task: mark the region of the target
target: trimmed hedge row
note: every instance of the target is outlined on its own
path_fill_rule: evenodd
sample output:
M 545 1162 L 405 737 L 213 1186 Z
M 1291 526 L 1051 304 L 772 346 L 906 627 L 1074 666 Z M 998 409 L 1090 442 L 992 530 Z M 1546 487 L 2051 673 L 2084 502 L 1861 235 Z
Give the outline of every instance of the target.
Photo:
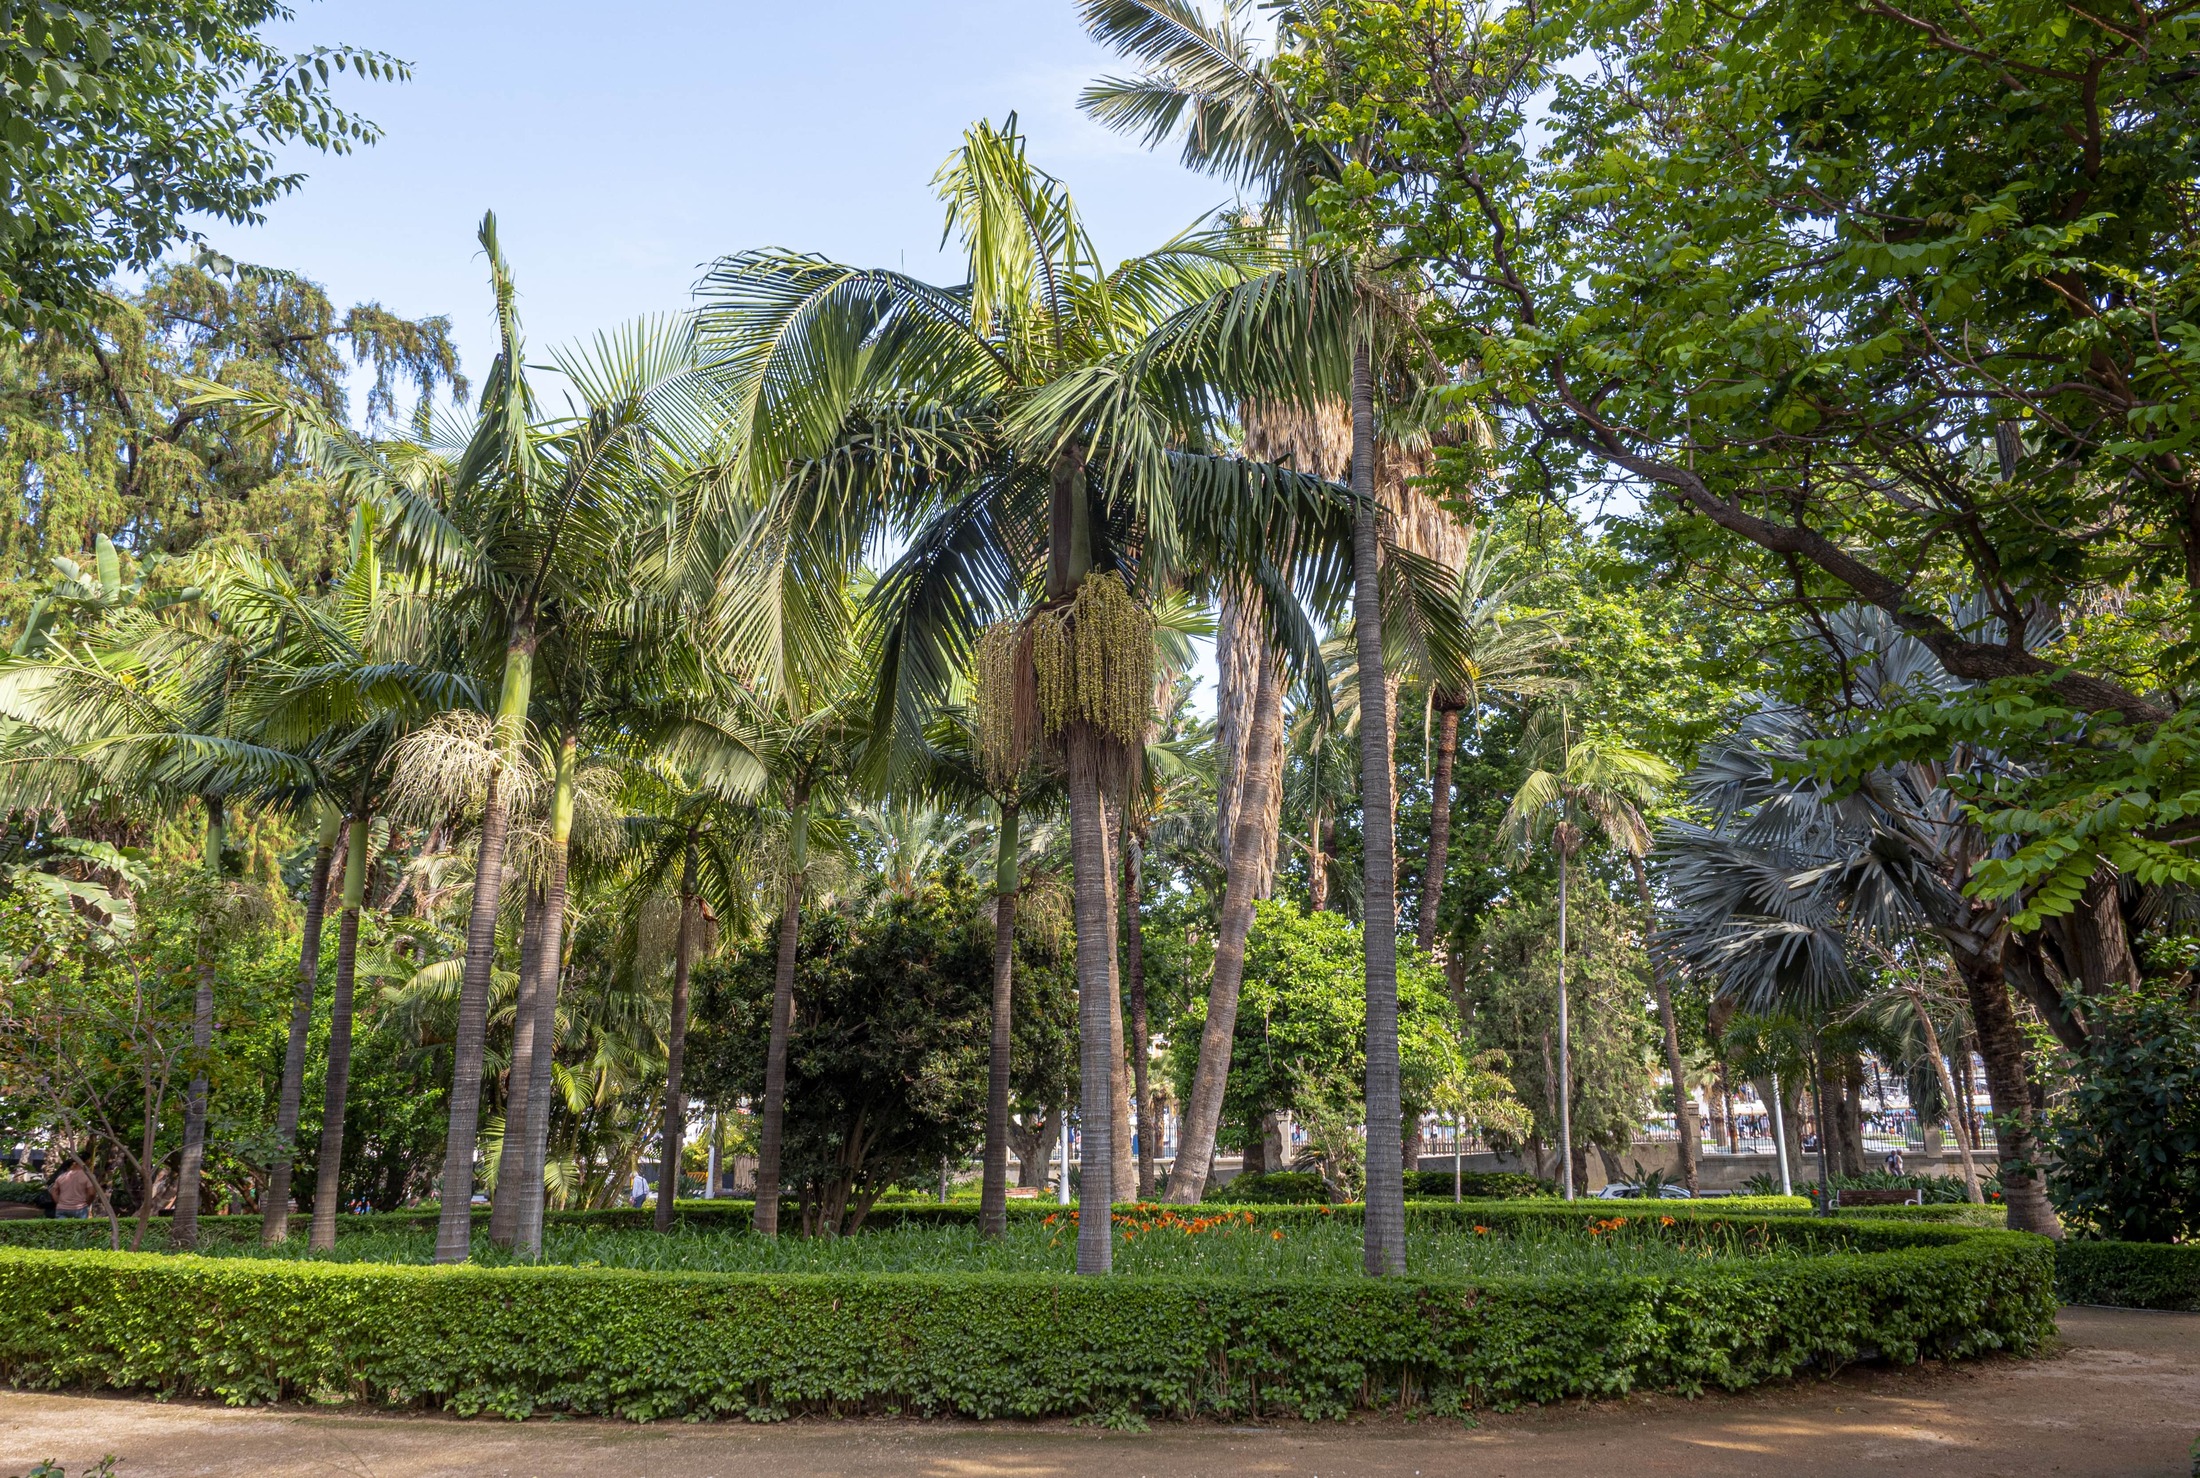
M 54 1248 L 104 1248 L 109 1237 L 106 1221 L 0 1220 L 0 1245 Z M 1656 1203 L 1660 1211 L 1720 1215 L 1810 1210 L 1805 1197 L 1738 1196 L 1700 1202 L 1588 1201 L 1577 1203 L 1582 1211 L 1604 1208 L 1626 1216 Z M 931 1203 L 874 1208 L 863 1225 L 866 1231 L 908 1226 L 976 1226 L 978 1211 L 971 1205 Z M 677 1202 L 677 1225 L 692 1230 L 746 1232 L 753 1226 L 753 1203 L 747 1200 L 696 1200 Z M 604 1231 L 653 1229 L 654 1208 L 622 1208 L 548 1213 L 546 1226 Z M 339 1235 L 359 1231 L 432 1231 L 438 1222 L 434 1209 L 339 1217 Z M 1334 1215 L 1357 1219 L 1364 1210 L 1359 1204 L 1325 1207 L 1319 1205 L 1204 1203 L 1201 1210 L 1251 1211 L 1260 1219 Z M 202 1245 L 247 1245 L 258 1241 L 261 1223 L 257 1216 L 201 1217 L 198 1224 Z M 1522 1200 L 1452 1202 L 1447 1198 L 1407 1203 L 1410 1218 L 1473 1219 L 1481 1209 L 1522 1206 Z M 1038 1221 L 1062 1210 L 1052 1202 L 1016 1201 L 1006 1208 L 1012 1221 Z M 166 1246 L 169 1221 L 164 1217 L 153 1220 L 145 1236 L 148 1250 Z M 290 1225 L 292 1241 L 307 1235 L 308 1220 L 294 1215 Z M 475 1212 L 476 1235 L 486 1228 L 487 1210 Z M 135 1227 L 127 1218 L 122 1225 L 125 1243 Z
M 2200 1311 L 2200 1245 L 2144 1243 L 2069 1239 L 2058 1245 L 2056 1256 L 2057 1293 L 2064 1302 L 2163 1310 Z
M 644 1419 L 866 1412 L 988 1417 L 1094 1413 L 1338 1416 L 1359 1407 L 1461 1408 L 1666 1389 L 1738 1388 L 1879 1355 L 1898 1361 L 2036 1349 L 2054 1330 L 2053 1257 L 2047 1242 L 2014 1234 L 1778 1216 L 1740 1223 L 1754 1236 L 1823 1253 L 1803 1259 L 1722 1260 L 1677 1274 L 1456 1280 L 1255 1280 L 1014 1275 L 773 1275 L 327 1264 L 92 1252 L 0 1250 L 0 1377 L 17 1386 L 114 1388 L 218 1396 L 233 1403 L 353 1400 L 522 1417 L 541 1409 Z M 1476 1208 L 1490 1227 L 1590 1223 L 1579 1209 Z

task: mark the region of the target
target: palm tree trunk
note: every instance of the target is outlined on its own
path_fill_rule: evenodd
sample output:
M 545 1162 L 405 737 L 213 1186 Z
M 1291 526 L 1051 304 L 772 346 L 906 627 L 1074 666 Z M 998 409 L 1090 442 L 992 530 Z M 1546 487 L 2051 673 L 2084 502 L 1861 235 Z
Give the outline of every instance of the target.
M 1233 1051 L 1235 1023 L 1242 986 L 1246 946 L 1255 913 L 1259 830 L 1277 779 L 1273 765 L 1273 729 L 1280 719 L 1280 705 L 1264 704 L 1255 696 L 1256 721 L 1247 748 L 1249 760 L 1236 813 L 1236 830 L 1218 925 L 1213 968 L 1198 1063 L 1179 1127 L 1178 1151 L 1165 1199 L 1174 1204 L 1193 1205 L 1203 1199 L 1219 1128 Z M 1274 667 L 1261 674 L 1264 686 L 1280 681 Z
M 681 1160 L 687 1104 L 683 1080 L 685 1040 L 688 1025 L 690 985 L 698 907 L 696 888 L 696 850 L 692 836 L 684 855 L 668 1049 L 663 1139 L 654 1221 L 657 1232 L 671 1232 L 681 1176 Z
M 1651 974 L 1660 1015 L 1667 1065 L 1673 1081 L 1681 1176 L 1691 1194 L 1698 1190 L 1698 1143 L 1692 1120 L 1692 1104 L 1687 1094 L 1677 1026 L 1667 974 L 1654 955 L 1651 959 Z M 1647 930 L 1655 924 L 1654 900 L 1642 858 L 1629 856 Z
M 1388 681 L 1383 667 L 1377 511 L 1373 482 L 1373 382 L 1369 346 L 1364 339 L 1354 346 L 1351 395 L 1352 435 L 1351 489 L 1356 503 L 1353 544 L 1355 637 L 1361 701 L 1359 738 L 1363 824 L 1363 902 L 1366 1009 L 1366 1208 L 1363 1226 L 1363 1266 L 1373 1276 L 1403 1274 L 1405 1265 L 1400 1067 L 1397 1010 L 1394 814 Z
M 1576 1185 L 1573 1171 L 1571 1119 L 1570 1022 L 1566 968 L 1569 850 L 1562 844 L 1558 848 L 1559 860 L 1558 927 L 1556 959 L 1558 1047 L 1557 1062 L 1558 1104 L 1561 1144 L 1562 1188 L 1565 1200 L 1575 1200 Z
M 515 1001 L 512 1047 L 506 1081 L 505 1128 L 501 1143 L 488 1234 L 492 1245 L 510 1249 L 516 1237 L 520 1204 L 525 1194 L 521 1167 L 526 1159 L 531 1106 L 533 1049 L 542 956 L 545 890 L 539 885 L 530 890 L 523 907 L 518 988 Z
M 209 1090 L 209 1072 L 214 1014 L 216 901 L 209 896 L 206 915 L 199 928 L 192 1035 L 193 1071 L 187 1089 L 184 1134 L 179 1163 L 178 1189 L 170 1229 L 171 1245 L 183 1248 L 194 1247 L 204 1159 Z M 204 866 L 215 890 L 219 890 L 222 873 L 221 854 L 225 843 L 225 820 L 222 800 L 212 796 L 202 799 L 207 815 Z
M 290 1024 L 278 1103 L 275 1152 L 270 1168 L 269 1186 L 263 1206 L 262 1245 L 276 1245 L 286 1240 L 305 1059 L 309 1039 L 327 892 L 341 817 L 324 803 L 319 821 L 315 862 L 307 896 L 300 954 L 299 980 Z
M 2044 1179 L 2035 1167 L 2040 1152 L 2038 1124 L 2026 1064 L 2026 1044 L 2010 1001 L 1999 958 L 1958 955 L 1958 963 L 1970 1001 L 1972 1020 L 1992 1102 L 2001 1185 L 2009 1229 L 2035 1232 L 2059 1240 L 2063 1234 L 2061 1223 L 2047 1197 Z
M 470 1255 L 471 1204 L 486 1037 L 487 1010 L 493 967 L 508 820 L 508 798 L 502 777 L 519 763 L 530 696 L 535 639 L 531 623 L 519 622 L 507 650 L 497 720 L 497 756 L 485 803 L 453 1047 L 454 1061 L 445 1158 L 440 1184 L 440 1211 L 434 1260 L 439 1264 L 462 1262 Z
M 1459 711 L 1448 707 L 1441 710 L 1432 785 L 1432 801 L 1426 870 L 1423 878 L 1415 942 L 1422 951 L 1430 950 L 1434 945 L 1448 862 L 1448 848 L 1452 800 L 1452 780 L 1460 717 Z
M 1112 1269 L 1112 1201 L 1114 1190 L 1114 1112 L 1115 1036 L 1113 1031 L 1115 934 L 1110 907 L 1112 887 L 1108 825 L 1103 799 L 1107 738 L 1088 724 L 1077 720 L 1066 731 L 1079 1015 L 1080 1087 L 1079 1122 L 1081 1132 L 1077 1272 L 1082 1275 L 1106 1274 Z
M 577 769 L 577 736 L 569 730 L 563 737 L 555 760 L 539 968 L 541 974 L 535 998 L 536 1020 L 532 1040 L 529 1094 L 530 1110 L 525 1159 L 519 1169 L 521 1193 L 514 1245 L 526 1256 L 540 1257 L 546 1198 L 545 1176 L 549 1127 L 555 1107 L 553 1094 L 557 1004 L 563 957 L 563 924 L 567 905 L 569 853 L 574 804 L 574 782 Z
M 1326 909 L 1329 895 L 1328 856 L 1326 845 L 1326 802 L 1316 799 L 1309 823 L 1308 853 L 1309 857 L 1308 896 L 1309 912 L 1319 913 Z
M 1956 1139 L 1967 1200 L 1973 1204 L 1983 1204 L 1983 1196 L 1969 1139 L 1956 1121 L 1962 1112 L 1947 1061 L 1941 1050 L 1938 1034 L 1929 1014 L 1922 988 L 1913 981 L 1907 987 L 1917 1014 L 1928 1051 L 1935 1064 L 1952 1125 L 1956 1128 Z
M 309 1248 L 316 1251 L 334 1248 L 341 1197 L 341 1168 L 352 1044 L 355 971 L 361 907 L 364 898 L 367 851 L 368 817 L 362 807 L 351 816 L 345 865 L 326 1077 L 323 1117 Z
M 1137 1198 L 1137 1178 L 1132 1111 L 1133 1086 L 1122 987 L 1121 953 L 1118 946 L 1121 914 L 1115 853 L 1126 849 L 1128 830 L 1123 821 L 1128 805 L 1105 805 L 1112 842 L 1108 883 L 1109 948 L 1108 952 L 1110 1013 L 1112 1164 L 1111 1203 L 1129 1203 Z
M 1128 839 L 1125 848 L 1123 894 L 1126 984 L 1130 1021 L 1134 1097 L 1137 1109 L 1137 1200 L 1148 1201 L 1156 1194 L 1156 1166 L 1160 1129 L 1158 1109 L 1150 1090 L 1150 1037 L 1143 960 L 1142 897 L 1142 845 L 1135 834 Z
M 807 786 L 797 790 L 789 821 L 789 871 L 781 919 L 767 1056 L 765 1095 L 759 1141 L 754 1228 L 763 1235 L 776 1236 L 778 1230 L 787 1056 L 805 875 L 808 822 Z
M 996 847 L 996 909 L 988 1079 L 988 1093 L 980 1215 L 980 1235 L 997 1238 L 1005 1235 L 1012 1029 L 1015 921 L 1020 885 L 1018 803 L 1013 799 L 1001 802 Z

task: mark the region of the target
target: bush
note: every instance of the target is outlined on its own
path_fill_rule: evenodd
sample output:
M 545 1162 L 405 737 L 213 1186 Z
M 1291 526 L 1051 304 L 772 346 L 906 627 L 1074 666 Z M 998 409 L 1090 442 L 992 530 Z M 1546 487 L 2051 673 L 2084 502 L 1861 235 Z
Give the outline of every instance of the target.
M 1469 1199 L 1509 1199 L 1554 1196 L 1558 1193 L 1555 1183 L 1524 1173 L 1490 1172 L 1465 1172 L 1460 1176 L 1462 1196 Z M 1409 1199 L 1451 1199 L 1454 1188 L 1453 1172 L 1423 1170 L 1405 1172 L 1405 1191 Z
M 1207 1198 L 1211 1203 L 1235 1205 L 1320 1204 L 1330 1201 L 1329 1189 L 1321 1176 L 1309 1172 L 1278 1172 L 1241 1174 L 1224 1185 L 1209 1188 Z
M 391 1267 L 88 1252 L 0 1251 L 0 1376 L 17 1386 L 133 1389 L 247 1402 L 351 1399 L 521 1417 L 538 1410 L 648 1418 L 867 1412 L 988 1417 L 1076 1413 L 1336 1417 L 1356 1407 L 1460 1407 L 1616 1394 L 1645 1386 L 1689 1392 L 1832 1370 L 1874 1352 L 1900 1362 L 2037 1348 L 2053 1333 L 2053 1253 L 2046 1241 L 2016 1234 L 1792 1217 L 1733 1222 L 1684 1210 L 1674 1221 L 1725 1223 L 1762 1248 L 1820 1254 L 1717 1261 L 1671 1274 L 1441 1280 L 1394 1279 L 1076 1278 L 1049 1275 L 671 1274 L 580 1268 Z M 1515 1203 L 1415 1208 L 1416 1218 L 1469 1216 L 1492 1229 L 1560 1225 L 1657 1236 L 1662 1222 Z M 1291 1206 L 1268 1214 L 1286 1220 L 1336 1213 Z
M 24 1204 L 36 1203 L 40 1197 L 50 1195 L 49 1187 L 41 1181 L 0 1179 L 0 1202 Z
M 2056 1246 L 2057 1295 L 2065 1302 L 2167 1310 L 2200 1311 L 2200 1245 L 2086 1240 L 2071 1238 Z
M 2078 1062 L 2075 1089 L 2051 1112 L 2047 1147 L 2054 1163 L 2047 1190 L 2064 1219 L 2101 1237 L 2140 1242 L 2168 1242 L 2200 1236 L 2200 1014 L 2179 999 L 2129 993 L 2094 1003 L 2086 1050 Z

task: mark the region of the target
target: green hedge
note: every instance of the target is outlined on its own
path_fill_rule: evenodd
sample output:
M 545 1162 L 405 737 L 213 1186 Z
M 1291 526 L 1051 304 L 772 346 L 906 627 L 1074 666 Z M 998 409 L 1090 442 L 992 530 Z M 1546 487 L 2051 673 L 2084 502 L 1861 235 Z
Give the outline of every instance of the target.
M 1777 1216 L 1749 1223 L 1753 1234 L 1824 1256 L 1708 1263 L 1688 1273 L 1531 1279 L 1274 1281 L 986 1275 L 736 1275 L 558 1268 L 404 1267 L 0 1249 L 0 1376 L 15 1386 L 113 1388 L 250 1401 L 349 1400 L 521 1416 L 540 1410 L 647 1418 L 871 1412 L 987 1417 L 1098 1413 L 1339 1416 L 1356 1407 L 1460 1408 L 1665 1389 L 1737 1388 L 1881 1354 L 1895 1361 L 2036 1349 L 2053 1332 L 2053 1254 L 2045 1241 L 2013 1234 Z M 1591 1221 L 1582 1211 L 1509 1203 L 1475 1208 L 1490 1227 Z
M 2067 1239 L 2056 1247 L 2056 1281 L 2058 1294 L 2064 1302 L 2200 1312 L 2200 1245 L 2145 1243 Z

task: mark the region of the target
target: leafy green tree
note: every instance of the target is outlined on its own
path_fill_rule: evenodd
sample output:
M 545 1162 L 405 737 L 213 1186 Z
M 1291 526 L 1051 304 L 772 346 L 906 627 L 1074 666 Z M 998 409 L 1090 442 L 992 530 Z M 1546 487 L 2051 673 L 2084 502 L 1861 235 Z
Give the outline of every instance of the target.
M 803 1007 L 788 1043 L 783 1184 L 799 1198 L 805 1232 L 851 1233 L 883 1190 L 936 1178 L 942 1158 L 961 1158 L 974 1146 L 985 1103 L 987 1023 L 992 981 L 992 934 L 975 888 L 952 876 L 915 898 L 892 897 L 867 916 L 829 908 L 805 916 L 795 989 Z M 719 1101 L 762 1098 L 778 961 L 777 939 L 766 938 L 697 971 L 697 1020 L 693 1038 L 696 1081 Z M 1018 963 L 1025 979 L 1065 966 L 1028 955 Z
M 2048 1180 L 2049 1193 L 2065 1218 L 2095 1236 L 2153 1242 L 2188 1240 L 2200 1231 L 2200 1011 L 2167 993 L 2136 993 L 2093 1003 L 2094 1026 L 2070 1096 L 2050 1110 L 2045 1139 L 2055 1163 Z
M 329 91 L 332 71 L 392 81 L 410 75 L 404 64 L 382 53 L 341 46 L 285 54 L 263 33 L 292 15 L 279 0 L 29 0 L 0 20 L 0 170 L 8 205 L 0 232 L 0 316 L 13 328 L 79 322 L 96 313 L 101 286 L 118 272 L 151 268 L 175 243 L 199 240 L 192 215 L 249 225 L 302 182 L 301 172 L 277 170 L 278 151 L 291 145 L 340 154 L 379 137 L 374 126 L 336 104 Z

